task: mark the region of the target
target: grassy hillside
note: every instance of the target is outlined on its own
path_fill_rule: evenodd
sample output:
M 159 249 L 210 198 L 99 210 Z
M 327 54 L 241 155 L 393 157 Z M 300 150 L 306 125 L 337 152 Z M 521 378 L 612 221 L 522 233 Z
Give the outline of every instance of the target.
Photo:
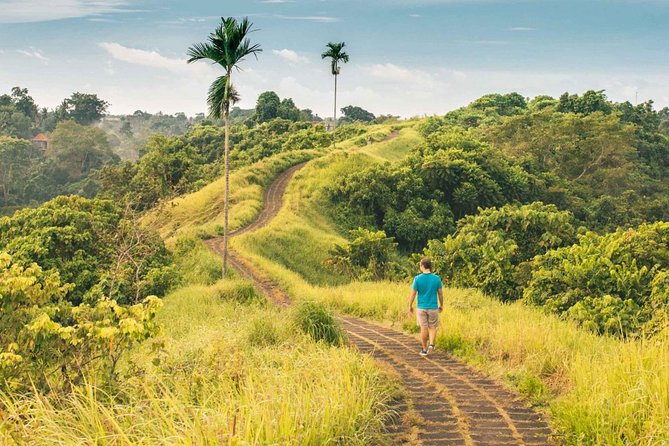
M 123 366 L 117 389 L 111 390 L 87 384 L 60 398 L 43 394 L 28 396 L 0 394 L 3 412 L 0 418 L 0 444 L 69 445 L 73 444 L 146 445 L 264 444 L 321 445 L 334 441 L 340 444 L 363 445 L 378 443 L 385 420 L 390 414 L 389 401 L 397 396 L 397 386 L 368 359 L 350 350 L 314 340 L 300 330 L 300 313 L 294 309 L 280 310 L 268 306 L 255 293 L 249 283 L 234 278 L 211 285 L 189 285 L 167 295 L 158 317 L 164 328 L 163 334 L 135 350 Z M 220 260 L 202 249 L 191 255 L 201 263 L 215 263 Z M 204 273 L 192 279 L 203 284 L 211 280 Z
M 654 342 L 624 341 L 594 335 L 536 309 L 518 304 L 506 305 L 470 290 L 448 289 L 444 323 L 439 333 L 438 345 L 487 370 L 518 389 L 549 412 L 556 426 L 564 435 L 566 444 L 662 444 L 669 441 L 669 368 L 669 338 L 659 338 Z M 383 158 L 384 148 L 389 150 L 388 159 L 398 159 L 397 147 L 414 143 L 416 137 L 407 129 L 399 138 L 389 143 L 356 151 L 335 152 L 312 162 L 297 175 L 288 189 L 284 209 L 268 227 L 234 240 L 233 246 L 277 279 L 295 299 L 309 299 L 325 302 L 342 311 L 412 329 L 415 325 L 406 312 L 409 284 L 387 282 L 365 283 L 344 283 L 330 274 L 322 265 L 332 244 L 344 240 L 327 218 L 329 210 L 323 201 L 322 188 L 341 172 L 359 169 Z
M 178 236 L 194 236 L 204 238 L 222 235 L 223 223 L 224 189 L 224 179 L 220 178 L 194 193 L 179 197 L 163 203 L 151 211 L 143 220 L 146 225 L 158 229 L 162 237 L 168 242 L 174 242 Z M 276 155 L 260 161 L 252 165 L 233 172 L 230 177 L 231 202 L 229 223 L 232 230 L 245 226 L 254 220 L 262 206 L 262 196 L 263 190 L 277 174 L 291 166 L 314 157 L 319 152 L 313 151 L 297 151 Z
M 155 444 L 261 444 L 318 445 L 329 443 L 358 445 L 379 444 L 385 422 L 392 413 L 389 403 L 400 394 L 395 380 L 379 369 L 370 359 L 345 348 L 315 339 L 302 331 L 305 314 L 300 307 L 283 310 L 270 307 L 257 295 L 249 283 L 235 278 L 217 282 L 221 260 L 206 250 L 196 239 L 218 235 L 222 224 L 222 181 L 217 181 L 195 193 L 165 203 L 145 217 L 144 224 L 158 229 L 175 250 L 176 268 L 183 272 L 184 285 L 167 295 L 156 318 L 163 328 L 163 333 L 130 352 L 120 365 L 117 379 L 102 387 L 89 381 L 67 394 L 44 394 L 35 389 L 32 394 L 0 394 L 0 444 L 77 444 L 89 442 L 118 445 Z M 231 226 L 236 229 L 253 220 L 260 210 L 263 187 L 287 167 L 322 154 L 314 150 L 280 154 L 234 172 L 232 176 L 233 200 Z M 338 145 L 349 150 L 360 145 L 359 134 Z M 376 127 L 377 139 L 383 139 L 392 131 L 386 127 Z M 327 218 L 313 214 L 312 224 L 328 225 Z M 322 232 L 335 230 L 323 227 Z M 332 240 L 344 240 L 334 235 Z

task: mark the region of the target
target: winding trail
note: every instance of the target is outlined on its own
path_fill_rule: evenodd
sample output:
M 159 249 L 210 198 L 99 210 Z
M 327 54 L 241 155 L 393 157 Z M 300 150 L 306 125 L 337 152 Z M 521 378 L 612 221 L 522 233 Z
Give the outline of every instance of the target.
M 407 399 L 399 402 L 395 408 L 399 414 L 387 429 L 386 440 L 388 444 L 439 446 L 446 445 L 487 446 L 525 445 L 536 446 L 549 444 L 551 431 L 541 415 L 528 406 L 520 397 L 478 371 L 442 352 L 436 352 L 427 357 L 419 357 L 418 352 L 419 344 L 416 338 L 369 321 L 343 315 L 340 320 L 349 337 L 349 342 L 361 352 L 370 355 L 395 371 L 405 385 Z M 231 232 L 231 235 L 237 235 L 263 227 L 278 213 L 282 205 L 284 192 L 293 175 L 307 163 L 303 163 L 292 167 L 278 176 L 264 192 L 264 207 L 256 221 L 244 228 Z M 252 281 L 261 292 L 274 303 L 283 306 L 290 305 L 290 297 L 268 276 L 231 249 L 229 253 L 230 264 L 242 276 Z M 207 240 L 207 247 L 222 256 L 222 237 Z

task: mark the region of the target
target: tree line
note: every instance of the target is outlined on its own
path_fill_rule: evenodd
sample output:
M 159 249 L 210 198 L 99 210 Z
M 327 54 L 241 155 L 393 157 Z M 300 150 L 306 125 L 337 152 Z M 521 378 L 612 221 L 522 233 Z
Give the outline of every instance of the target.
M 505 301 L 521 299 L 574 320 L 595 331 L 626 336 L 654 332 L 666 326 L 669 307 L 665 273 L 669 263 L 669 240 L 665 222 L 669 220 L 669 108 L 655 109 L 651 101 L 636 105 L 610 101 L 603 91 L 589 91 L 581 95 L 566 93 L 558 98 L 540 96 L 528 101 L 517 93 L 485 95 L 459 110 L 425 120 L 419 127 L 425 143 L 412 148 L 408 156 L 399 163 L 377 165 L 343 176 L 327 191 L 334 215 L 345 228 L 365 228 L 348 247 L 335 247 L 328 263 L 360 279 L 378 270 L 388 277 L 397 277 L 398 265 L 407 274 L 414 268 L 397 263 L 397 256 L 376 254 L 363 260 L 354 254 L 377 247 L 392 251 L 393 243 L 414 262 L 419 255 L 433 256 L 437 270 L 455 286 L 476 287 Z

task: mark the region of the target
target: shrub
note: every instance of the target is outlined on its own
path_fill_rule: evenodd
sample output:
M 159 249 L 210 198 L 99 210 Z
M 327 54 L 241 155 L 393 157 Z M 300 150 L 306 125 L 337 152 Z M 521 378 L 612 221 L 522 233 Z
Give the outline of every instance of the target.
M 52 388 L 59 384 L 65 390 L 69 390 L 73 384 L 80 384 L 85 378 L 94 379 L 101 376 L 105 382 L 114 378 L 115 368 L 120 356 L 131 346 L 156 334 L 159 326 L 154 322 L 155 315 L 161 304 L 161 300 L 152 295 L 134 306 L 124 306 L 101 295 L 75 306 L 64 298 L 73 285 L 62 284 L 56 272 L 44 272 L 36 263 L 26 269 L 15 263 L 8 254 L 0 252 L 0 352 L 0 384 L 11 388 L 25 390 L 31 383 L 41 390 Z
M 341 345 L 343 340 L 343 332 L 333 315 L 322 303 L 306 301 L 298 305 L 294 313 L 294 319 L 296 324 L 304 333 L 309 335 L 316 341 L 322 341 L 330 345 Z
M 442 242 L 433 239 L 425 251 L 425 255 L 432 258 L 435 264 L 435 271 L 445 277 L 456 286 L 480 288 L 486 293 L 504 300 L 513 300 L 522 296 L 522 289 L 529 278 L 530 262 L 534 256 L 544 253 L 551 249 L 571 244 L 576 241 L 577 228 L 573 217 L 569 212 L 560 211 L 554 206 L 537 202 L 525 206 L 507 205 L 498 209 L 494 208 L 483 210 L 479 215 L 466 217 L 458 222 L 458 229 L 455 235 L 449 236 Z
M 362 228 L 350 231 L 354 238 L 347 246 L 335 245 L 330 252 L 331 257 L 325 261 L 325 265 L 340 273 L 350 277 L 365 280 L 378 280 L 393 276 L 393 270 L 397 270 L 398 266 L 392 261 L 397 244 L 392 237 L 387 237 L 385 231 L 372 231 Z
M 669 267 L 669 222 L 661 222 L 653 224 L 643 224 L 637 229 L 621 230 L 601 236 L 591 232 L 581 238 L 578 244 L 551 251 L 535 259 L 531 279 L 524 293 L 524 298 L 530 303 L 543 306 L 549 311 L 564 315 L 597 332 L 621 335 L 637 334 L 642 331 L 654 332 L 663 328 L 669 304 L 668 284 L 666 271 Z

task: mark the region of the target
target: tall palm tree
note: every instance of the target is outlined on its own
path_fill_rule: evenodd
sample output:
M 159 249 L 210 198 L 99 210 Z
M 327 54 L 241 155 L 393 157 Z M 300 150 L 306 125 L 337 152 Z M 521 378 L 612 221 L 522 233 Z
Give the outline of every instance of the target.
M 223 274 L 224 278 L 227 271 L 228 247 L 229 183 L 229 118 L 230 104 L 238 101 L 239 97 L 231 82 L 231 77 L 233 69 L 239 70 L 239 64 L 249 55 L 257 56 L 262 50 L 259 44 L 251 44 L 249 36 L 253 24 L 245 17 L 239 22 L 234 18 L 221 18 L 221 23 L 209 36 L 207 42 L 194 44 L 187 51 L 189 63 L 201 60 L 208 60 L 212 63 L 220 66 L 225 72 L 222 76 L 218 77 L 209 88 L 208 101 L 211 117 L 225 120 L 224 167 L 225 182 L 224 199 L 224 242 Z
M 334 130 L 336 130 L 337 122 L 336 116 L 337 106 L 337 78 L 340 73 L 340 62 L 345 63 L 349 62 L 349 55 L 342 51 L 346 42 L 335 43 L 331 42 L 326 45 L 326 51 L 322 55 L 322 59 L 331 58 L 331 71 L 334 76 L 334 116 Z

